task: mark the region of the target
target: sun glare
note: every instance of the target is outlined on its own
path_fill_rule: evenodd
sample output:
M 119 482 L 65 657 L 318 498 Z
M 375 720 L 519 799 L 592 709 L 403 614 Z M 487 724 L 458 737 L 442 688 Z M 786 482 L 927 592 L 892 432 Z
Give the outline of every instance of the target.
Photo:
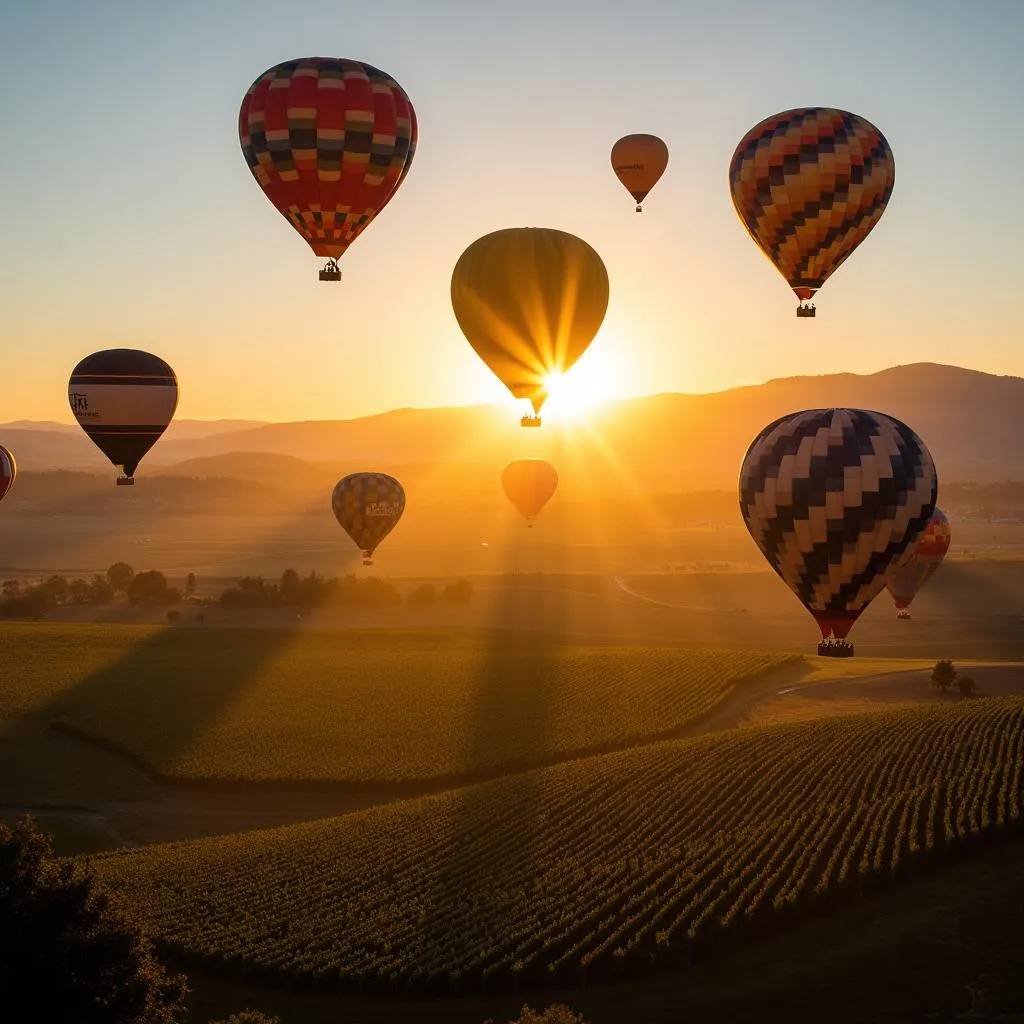
M 618 394 L 618 389 L 621 383 L 617 376 L 615 362 L 607 349 L 602 353 L 587 353 L 582 362 L 565 373 L 556 371 L 545 377 L 545 385 L 548 391 L 548 397 L 541 413 L 565 421 L 581 421 L 599 403 Z

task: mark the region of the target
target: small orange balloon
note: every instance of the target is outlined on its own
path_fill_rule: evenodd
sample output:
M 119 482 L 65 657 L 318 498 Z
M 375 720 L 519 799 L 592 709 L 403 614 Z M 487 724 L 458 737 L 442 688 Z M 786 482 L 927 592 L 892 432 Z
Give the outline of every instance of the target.
M 528 521 L 537 515 L 552 497 L 557 487 L 558 479 L 557 471 L 548 462 L 538 459 L 524 459 L 511 462 L 502 473 L 502 486 L 508 498 L 517 509 Z
M 668 150 L 664 141 L 655 136 L 647 134 L 632 134 L 619 139 L 612 148 L 611 161 L 614 172 L 623 185 L 636 201 L 636 212 L 641 212 L 641 204 L 665 171 L 668 160 Z

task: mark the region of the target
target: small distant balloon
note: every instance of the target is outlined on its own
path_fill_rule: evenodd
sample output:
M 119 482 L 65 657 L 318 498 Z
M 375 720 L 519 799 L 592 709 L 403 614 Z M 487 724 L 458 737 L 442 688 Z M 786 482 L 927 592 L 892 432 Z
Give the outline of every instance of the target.
M 5 447 L 0 444 L 0 502 L 5 497 L 15 482 L 17 474 L 17 466 L 16 461 L 12 453 Z
M 853 651 L 844 639 L 859 616 L 885 585 L 890 571 L 919 540 L 934 513 L 938 481 L 932 457 L 921 440 L 906 424 L 884 414 L 857 409 L 835 408 L 803 411 L 782 418 L 766 426 L 752 442 L 741 465 L 739 487 L 740 506 L 747 528 L 774 571 L 778 574 L 817 621 L 824 643 L 818 648 L 821 654 L 845 656 Z
M 668 149 L 663 140 L 651 134 L 631 134 L 619 139 L 613 146 L 611 152 L 611 162 L 614 173 L 636 202 L 636 213 L 642 212 L 642 203 L 666 170 L 668 159 Z
M 178 403 L 178 385 L 175 373 L 163 359 L 148 352 L 132 349 L 112 349 L 96 352 L 80 361 L 71 374 L 68 391 L 71 410 L 87 435 L 122 474 L 117 481 L 118 486 L 134 484 L 134 474 L 140 461 L 159 439 L 172 419 Z
M 735 210 L 751 236 L 788 283 L 800 301 L 798 316 L 814 316 L 814 306 L 803 306 L 863 241 L 880 219 L 893 190 L 895 170 L 893 154 L 885 137 L 872 123 L 854 113 L 832 108 L 809 107 L 789 110 L 767 118 L 749 131 L 736 147 L 728 173 Z
M 501 480 L 503 489 L 511 502 L 526 519 L 528 523 L 537 516 L 553 495 L 558 485 L 558 474 L 554 467 L 544 460 L 532 458 L 512 461 L 503 471 Z
M 539 413 L 547 397 L 547 379 L 567 371 L 589 346 L 604 320 L 609 298 L 609 285 L 606 267 L 597 252 L 581 238 L 558 230 L 543 228 L 511 228 L 497 231 L 477 239 L 462 253 L 454 269 L 451 282 L 451 302 L 458 324 L 475 352 L 516 398 L 529 398 L 535 414 L 522 419 L 522 426 L 540 426 Z
M 391 200 L 410 169 L 417 143 L 417 120 L 409 97 L 391 76 L 361 61 L 324 57 L 289 60 L 265 71 L 248 89 L 239 111 L 239 138 L 247 166 L 267 197 L 318 256 L 330 258 L 319 278 L 326 281 L 340 280 L 337 260 Z
M 373 554 L 379 545 L 398 523 L 405 509 L 405 493 L 400 481 L 384 473 L 361 472 L 348 475 L 337 482 L 332 495 L 332 510 L 338 522 L 363 553 L 363 565 L 372 565 Z
M 948 518 L 940 509 L 936 508 L 924 534 L 919 539 L 913 550 L 913 554 L 890 576 L 887 585 L 899 618 L 909 618 L 909 607 L 916 595 L 934 574 L 946 556 L 951 542 L 951 531 Z

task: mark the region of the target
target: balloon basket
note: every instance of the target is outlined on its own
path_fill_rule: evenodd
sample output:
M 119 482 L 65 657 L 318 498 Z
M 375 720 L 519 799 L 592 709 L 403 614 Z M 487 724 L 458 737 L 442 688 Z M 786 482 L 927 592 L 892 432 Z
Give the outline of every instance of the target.
M 639 213 L 638 214 L 642 212 L 642 208 L 640 204 L 638 204 L 635 209 L 635 213 Z
M 319 281 L 331 281 L 336 282 L 341 280 L 341 273 L 336 262 L 333 259 L 328 261 L 324 268 L 319 271 Z
M 370 558 L 366 558 L 364 557 L 362 561 L 362 566 L 372 566 L 374 561 Z
M 799 305 L 796 310 L 796 316 L 799 318 L 816 317 L 816 307 L 813 305 Z
M 116 480 L 116 486 L 133 486 L 135 482 L 133 477 L 118 477 Z
M 819 643 L 817 649 L 818 655 L 824 657 L 852 657 L 854 654 L 854 646 L 845 640 L 830 638 Z
M 909 612 L 904 610 L 899 610 L 896 616 L 898 620 L 910 620 L 911 616 Z
M 541 417 L 538 415 L 533 416 L 527 415 L 522 417 L 521 422 L 521 427 L 540 427 L 542 422 Z

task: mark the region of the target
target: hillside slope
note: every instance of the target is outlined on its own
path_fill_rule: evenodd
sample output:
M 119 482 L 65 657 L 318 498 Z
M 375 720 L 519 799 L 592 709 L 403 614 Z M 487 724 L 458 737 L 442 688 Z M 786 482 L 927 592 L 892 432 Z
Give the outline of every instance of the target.
M 946 708 L 861 716 L 671 742 L 574 762 L 490 783 L 309 824 L 113 854 L 94 861 L 97 872 L 136 908 L 151 932 L 177 955 L 201 964 L 312 988 L 477 993 L 517 984 L 593 982 L 702 958 L 746 935 L 774 931 L 812 910 L 900 875 L 921 861 L 1019 828 L 1024 762 L 1024 699 L 995 698 Z

